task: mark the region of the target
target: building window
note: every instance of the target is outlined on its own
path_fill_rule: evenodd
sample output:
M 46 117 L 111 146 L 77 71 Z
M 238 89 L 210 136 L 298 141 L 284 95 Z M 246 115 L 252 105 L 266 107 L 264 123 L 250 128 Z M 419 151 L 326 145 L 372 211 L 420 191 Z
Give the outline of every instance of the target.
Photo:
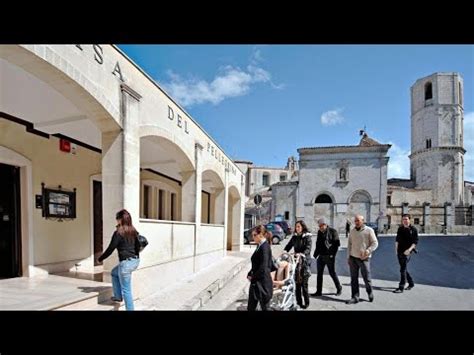
M 289 220 L 289 211 L 285 211 L 285 220 Z
M 161 189 L 159 189 L 158 200 L 158 218 L 159 220 L 163 220 L 164 219 L 165 199 L 165 191 Z
M 280 177 L 280 181 L 282 182 L 286 181 L 286 174 L 281 174 Z
M 431 139 L 426 139 L 426 148 L 428 149 L 432 147 Z
M 387 198 L 387 205 L 391 205 L 391 195 L 388 195 Z
M 432 87 L 432 83 L 431 82 L 427 82 L 425 85 L 425 101 L 428 100 L 432 99 L 433 97 Z
M 264 173 L 262 179 L 262 185 L 265 186 L 269 186 L 269 175 L 268 173 Z
M 462 99 L 462 87 L 460 82 L 458 83 L 459 91 L 459 103 L 462 107 L 463 104 Z
M 171 219 L 172 221 L 176 220 L 176 216 L 175 212 L 176 206 L 176 193 L 171 193 Z
M 420 219 L 418 218 L 414 218 L 414 223 L 415 225 L 419 225 L 420 223 Z
M 143 191 L 144 196 L 143 203 L 144 203 L 143 208 L 143 214 L 144 218 L 148 219 L 150 218 L 149 213 L 149 209 L 150 205 L 149 202 L 150 186 L 146 185 L 144 185 L 144 193 Z

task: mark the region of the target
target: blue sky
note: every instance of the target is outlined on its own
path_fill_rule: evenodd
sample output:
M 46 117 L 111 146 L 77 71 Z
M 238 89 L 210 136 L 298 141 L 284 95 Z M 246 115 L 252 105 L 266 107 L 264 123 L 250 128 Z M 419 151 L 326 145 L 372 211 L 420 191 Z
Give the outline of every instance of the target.
M 409 177 L 410 125 L 410 86 L 418 79 L 436 72 L 460 72 L 464 80 L 465 140 L 466 157 L 465 180 L 474 181 L 474 45 L 444 45 L 120 45 L 119 47 L 174 97 L 232 158 L 253 161 L 256 165 L 271 166 L 285 166 L 288 155 L 297 155 L 297 148 L 304 147 L 358 144 L 359 130 L 365 126 L 370 136 L 383 143 L 391 143 L 388 177 Z

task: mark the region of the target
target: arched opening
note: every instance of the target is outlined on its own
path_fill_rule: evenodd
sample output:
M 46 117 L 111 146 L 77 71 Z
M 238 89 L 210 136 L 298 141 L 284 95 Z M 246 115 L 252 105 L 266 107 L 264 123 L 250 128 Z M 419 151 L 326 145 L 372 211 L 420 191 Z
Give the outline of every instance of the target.
M 240 194 L 238 190 L 235 186 L 230 186 L 228 194 L 228 206 L 227 211 L 228 215 L 227 234 L 227 239 L 226 248 L 228 251 L 233 250 L 240 250 L 241 245 L 243 241 L 243 227 L 241 219 L 242 203 Z
M 424 87 L 424 93 L 425 101 L 432 99 L 433 97 L 432 83 L 431 82 L 427 82 Z
M 372 222 L 371 211 L 371 207 L 372 199 L 370 195 L 367 191 L 363 190 L 358 190 L 353 192 L 349 199 L 348 215 L 354 216 L 359 214 L 363 216 L 366 222 Z
M 463 103 L 463 99 L 462 86 L 460 82 L 458 82 L 458 91 L 459 99 L 459 103 L 462 107 Z
M 195 201 L 189 198 L 192 194 L 192 190 L 195 189 L 195 172 L 193 164 L 186 153 L 177 144 L 162 136 L 152 135 L 148 135 L 140 137 L 140 217 L 143 218 L 157 220 L 176 221 L 195 222 Z M 188 196 L 188 198 L 183 198 L 183 196 Z M 191 194 L 189 196 L 186 191 Z
M 315 203 L 333 203 L 332 198 L 327 194 L 322 194 L 316 197 Z
M 316 231 L 318 229 L 317 220 L 321 218 L 325 218 L 329 225 L 333 225 L 334 219 L 334 201 L 333 196 L 326 192 L 323 192 L 318 195 L 315 200 L 313 220 L 309 223 L 312 225 L 308 226 L 312 231 Z
M 202 174 L 202 188 L 201 223 L 210 224 L 215 224 L 224 225 L 225 217 L 225 191 L 224 184 L 218 174 L 212 170 L 205 170 Z

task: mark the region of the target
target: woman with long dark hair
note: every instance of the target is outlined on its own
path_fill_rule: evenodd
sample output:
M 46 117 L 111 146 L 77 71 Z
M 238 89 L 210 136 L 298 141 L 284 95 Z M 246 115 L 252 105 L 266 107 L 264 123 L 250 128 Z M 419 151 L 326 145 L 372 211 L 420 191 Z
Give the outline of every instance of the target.
M 131 273 L 136 270 L 139 264 L 139 252 L 140 246 L 138 240 L 138 233 L 132 223 L 131 216 L 127 210 L 123 209 L 116 214 L 117 228 L 108 247 L 98 260 L 100 262 L 110 256 L 115 249 L 117 249 L 120 263 L 111 270 L 113 293 L 112 301 L 119 302 L 125 301 L 126 310 L 134 310 L 134 306 L 133 301 L 131 285 Z
M 296 289 L 296 296 L 298 305 L 305 310 L 309 305 L 308 280 L 311 275 L 310 264 L 310 256 L 312 241 L 311 236 L 304 221 L 300 220 L 295 223 L 295 232 L 286 246 L 284 250 L 288 252 L 293 248 L 296 255 L 299 254 L 303 254 L 304 258 L 302 266 L 299 270 L 299 274 L 297 278 Z M 302 295 L 303 294 L 304 302 L 303 304 Z
M 247 277 L 251 283 L 249 290 L 248 311 L 254 311 L 259 303 L 263 311 L 267 310 L 273 294 L 273 284 L 271 274 L 271 270 L 273 266 L 271 247 L 266 239 L 267 235 L 266 229 L 263 225 L 259 225 L 252 230 L 252 235 L 253 239 L 258 245 L 256 250 L 251 257 L 252 268 Z

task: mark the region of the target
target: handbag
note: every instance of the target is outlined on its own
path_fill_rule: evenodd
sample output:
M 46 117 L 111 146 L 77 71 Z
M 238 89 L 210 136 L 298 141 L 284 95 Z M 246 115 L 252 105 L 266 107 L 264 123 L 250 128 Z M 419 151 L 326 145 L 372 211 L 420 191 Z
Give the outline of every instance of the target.
M 148 242 L 145 236 L 139 234 L 137 237 L 138 242 L 139 246 L 139 252 L 141 252 L 148 244 Z

